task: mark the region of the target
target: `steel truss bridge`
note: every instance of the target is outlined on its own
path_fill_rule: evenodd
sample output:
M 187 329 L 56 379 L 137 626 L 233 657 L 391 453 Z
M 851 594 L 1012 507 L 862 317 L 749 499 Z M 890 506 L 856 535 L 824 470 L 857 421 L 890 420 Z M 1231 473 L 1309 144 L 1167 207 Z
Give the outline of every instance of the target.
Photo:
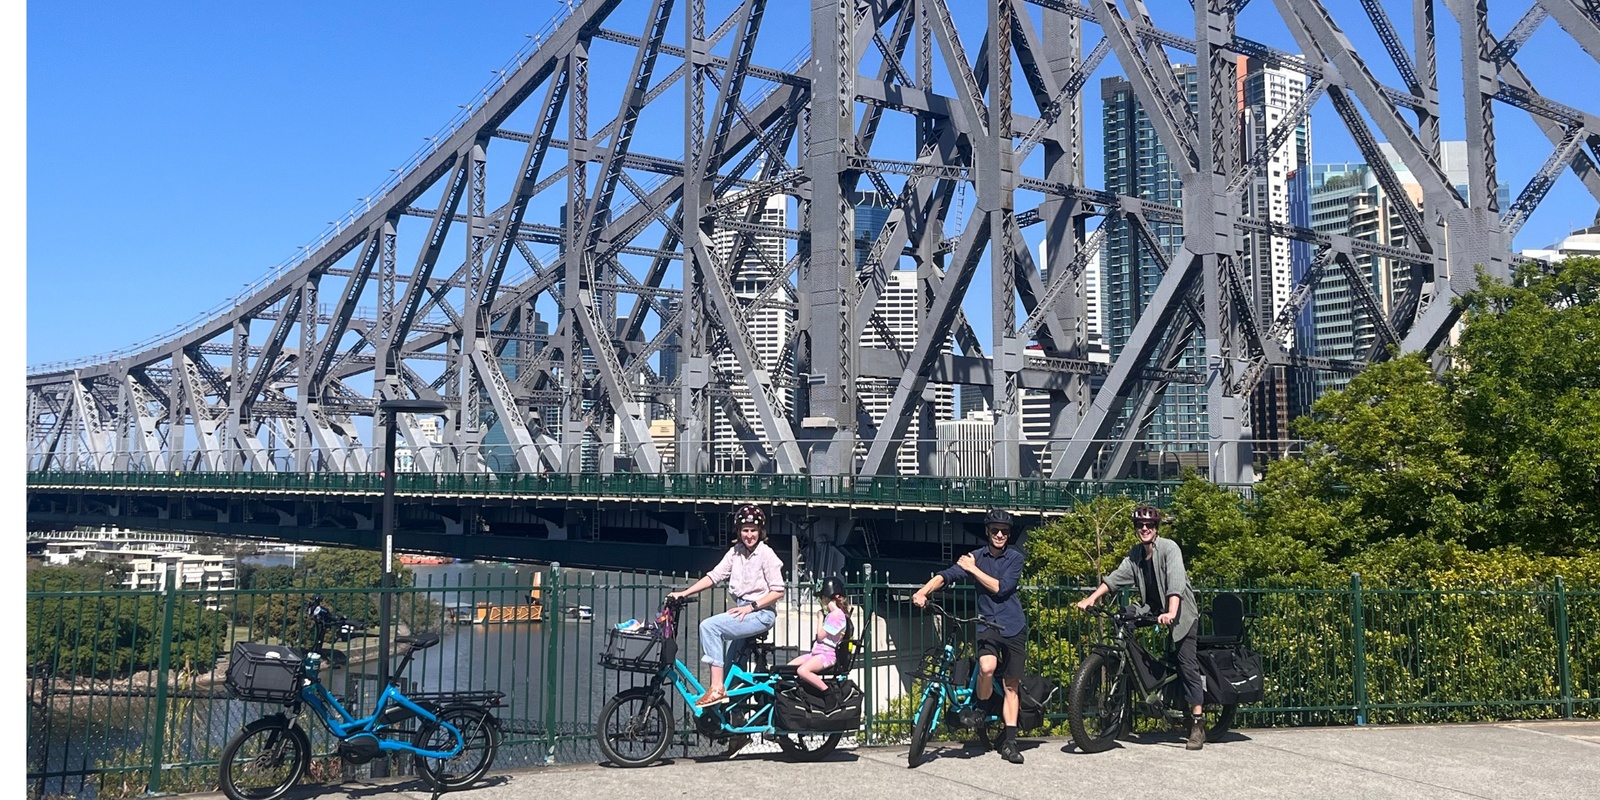
M 1600 117 L 1543 97 L 1516 61 L 1519 50 L 1539 28 L 1555 28 L 1600 61 L 1600 5 L 1590 0 L 1536 0 L 1509 31 L 1490 30 L 1487 0 L 1359 1 L 1333 13 L 1319 0 L 1193 0 L 1181 31 L 1159 28 L 1145 0 L 985 0 L 982 37 L 962 36 L 950 0 L 812 0 L 808 51 L 788 69 L 756 64 L 757 41 L 793 34 L 765 29 L 769 0 L 741 0 L 718 20 L 701 0 L 587 0 L 575 6 L 435 147 L 352 220 L 236 306 L 167 340 L 97 361 L 32 371 L 26 396 L 31 471 L 376 472 L 382 463 L 372 432 L 378 402 L 419 397 L 449 404 L 436 435 L 409 414 L 395 421 L 420 471 L 481 474 L 490 437 L 507 448 L 519 473 L 712 473 L 714 418 L 726 418 L 751 473 L 816 476 L 889 476 L 913 422 L 933 431 L 933 399 L 940 386 L 979 386 L 993 400 L 993 478 L 1107 479 L 1122 476 L 1169 384 L 1202 385 L 1215 480 L 1249 481 L 1253 462 L 1250 404 L 1274 365 L 1350 371 L 1362 366 L 1297 355 L 1289 336 L 1320 280 L 1343 272 L 1378 339 L 1364 360 L 1439 347 L 1458 319 L 1450 300 L 1475 284 L 1475 267 L 1506 276 L 1512 238 L 1566 169 L 1600 200 Z M 1421 209 L 1398 203 L 1404 246 L 1318 233 L 1242 209 L 1246 189 L 1316 102 L 1326 97 L 1389 197 L 1407 196 L 1378 142 L 1387 142 L 1422 189 Z M 1111 194 L 1085 181 L 1083 86 L 1108 57 L 1118 62 L 1183 183 L 1181 204 Z M 1127 225 L 1164 272 L 1114 364 L 1089 360 L 1083 272 L 1113 225 Z M 1243 146 L 1238 112 L 1240 55 L 1304 76 L 1305 96 L 1252 153 Z M 1242 263 L 1251 236 L 1310 243 L 1315 261 L 1281 310 L 1262 312 Z M 1497 203 L 1496 119 L 1525 113 L 1549 141 L 1549 157 L 1505 209 Z M 921 299 L 915 338 L 896 338 L 877 310 L 892 270 L 915 268 Z M 1463 107 L 1470 175 L 1464 195 L 1446 179 L 1440 144 L 1443 107 Z M 1387 312 L 1359 278 L 1354 260 L 1368 254 L 1410 266 L 1404 294 Z M 1460 33 L 1460 97 L 1442 103 L 1435 31 L 1447 13 Z M 631 66 L 619 104 L 591 109 L 591 50 Z M 1022 443 L 1024 389 L 1049 395 L 1049 457 L 1030 457 Z M 866 191 L 888 202 L 887 220 L 858 260 L 854 215 Z M 794 314 L 785 339 L 765 357 L 751 321 L 778 308 Z M 1244 36 L 1252 18 L 1289 31 L 1294 54 Z M 1171 63 L 1180 57 L 1198 64 L 1198 101 L 1191 107 Z M 791 197 L 797 212 L 779 225 L 762 217 L 768 197 Z M 1359 28 L 1383 43 L 1383 52 L 1356 53 L 1345 32 Z M 868 413 L 861 386 L 886 386 L 887 411 Z M 682 141 L 639 136 L 644 120 L 664 120 Z M 1163 247 L 1155 228 L 1176 221 L 1184 230 L 1181 248 Z M 795 242 L 791 257 L 773 258 L 758 242 L 769 236 Z M 1036 259 L 1022 231 L 1044 225 L 1047 251 Z M 1185 342 L 1204 340 L 1204 365 L 1184 365 Z M 967 313 L 988 306 L 988 337 L 980 337 Z M 1404 41 L 1389 14 L 1408 12 L 1412 34 Z M 542 205 L 562 207 L 559 220 L 529 214 Z M 969 192 L 976 201 L 970 215 L 952 212 Z M 922 436 L 919 463 L 938 458 Z M 557 245 L 556 257 L 538 257 L 534 245 Z

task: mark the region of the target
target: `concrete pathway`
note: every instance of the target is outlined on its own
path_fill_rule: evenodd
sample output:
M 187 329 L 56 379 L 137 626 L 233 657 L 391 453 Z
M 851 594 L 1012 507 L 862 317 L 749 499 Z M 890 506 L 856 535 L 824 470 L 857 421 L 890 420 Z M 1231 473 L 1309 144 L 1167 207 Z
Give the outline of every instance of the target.
M 655 798 L 843 800 L 981 798 L 1181 798 L 1185 800 L 1241 800 L 1245 798 L 1402 798 L 1409 800 L 1473 798 L 1600 800 L 1600 722 L 1531 722 L 1465 725 L 1274 729 L 1234 732 L 1200 752 L 1187 752 L 1177 736 L 1149 736 L 1094 755 L 1082 754 L 1063 739 L 1023 739 L 1025 765 L 1006 764 L 996 754 L 953 743 L 932 743 L 922 765 L 908 769 L 905 746 L 841 749 L 819 764 L 792 764 L 776 753 L 743 753 L 730 760 L 677 758 L 640 770 L 589 764 L 497 772 L 473 789 L 448 795 L 449 800 L 544 800 L 548 798 Z M 391 783 L 354 783 L 304 788 L 289 797 L 430 799 L 434 795 L 413 778 Z M 221 798 L 218 793 L 190 797 Z

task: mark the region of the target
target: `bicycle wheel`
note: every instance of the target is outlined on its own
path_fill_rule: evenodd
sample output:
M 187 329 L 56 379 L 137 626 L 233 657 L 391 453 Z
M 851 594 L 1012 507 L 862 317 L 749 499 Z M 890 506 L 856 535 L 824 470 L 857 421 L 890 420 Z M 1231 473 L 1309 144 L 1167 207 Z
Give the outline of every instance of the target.
M 1207 730 L 1207 743 L 1217 741 L 1232 728 L 1236 718 L 1237 704 L 1222 704 L 1212 705 L 1208 704 L 1204 708 L 1207 719 L 1214 720 Z
M 806 734 L 796 733 L 774 736 L 781 750 L 793 760 L 803 762 L 820 761 L 832 752 L 842 738 L 844 732 L 818 732 Z
M 434 789 L 440 792 L 463 788 L 482 778 L 492 766 L 502 737 L 496 719 L 485 709 L 473 706 L 458 706 L 440 710 L 437 722 L 425 722 L 413 737 L 413 746 L 423 750 L 448 751 L 455 748 L 456 736 L 440 723 L 447 723 L 461 734 L 462 749 L 456 756 L 445 758 L 413 756 L 417 770 Z
M 220 788 L 230 800 L 275 800 L 287 793 L 304 774 L 310 757 L 310 743 L 305 733 L 280 715 L 260 719 L 248 725 L 228 742 L 221 754 L 220 765 Z
M 936 687 L 930 687 L 923 699 L 913 722 L 908 756 L 908 767 L 915 768 L 921 763 L 924 750 L 930 738 L 936 714 L 942 698 L 942 690 Z
M 597 724 L 597 740 L 602 752 L 609 761 L 619 767 L 640 767 L 649 765 L 662 757 L 670 744 L 673 733 L 671 717 L 666 701 L 643 687 L 622 692 L 610 699 L 602 709 Z
M 1128 684 L 1120 659 L 1096 651 L 1083 660 L 1072 682 L 1069 694 L 1068 721 L 1073 740 L 1081 751 L 1089 754 L 1110 749 L 1129 721 Z

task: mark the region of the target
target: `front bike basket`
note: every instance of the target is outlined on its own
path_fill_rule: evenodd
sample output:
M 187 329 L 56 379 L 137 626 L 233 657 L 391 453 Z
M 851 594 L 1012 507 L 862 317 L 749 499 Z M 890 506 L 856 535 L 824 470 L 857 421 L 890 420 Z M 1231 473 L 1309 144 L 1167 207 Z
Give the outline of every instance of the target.
M 237 642 L 233 648 L 226 674 L 225 686 L 233 696 L 242 700 L 269 703 L 289 703 L 298 697 L 302 680 L 305 676 L 304 655 L 300 650 L 284 646 Z
M 676 640 L 660 638 L 655 631 L 625 631 L 612 629 L 607 632 L 606 646 L 598 661 L 602 667 L 615 670 L 655 674 L 671 664 L 676 656 Z
M 923 655 L 920 665 L 913 674 L 915 678 L 931 682 L 944 682 L 950 679 L 946 662 L 945 650 L 943 646 L 928 649 Z

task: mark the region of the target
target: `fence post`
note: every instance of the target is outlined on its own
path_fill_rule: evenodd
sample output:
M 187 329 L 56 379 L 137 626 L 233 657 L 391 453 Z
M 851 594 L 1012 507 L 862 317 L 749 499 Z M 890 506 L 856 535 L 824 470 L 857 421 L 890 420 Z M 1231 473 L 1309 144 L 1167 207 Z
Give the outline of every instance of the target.
M 549 601 L 545 606 L 545 642 L 546 646 L 544 671 L 544 722 L 547 753 L 546 764 L 554 764 L 556 759 L 557 729 L 559 714 L 558 708 L 562 685 L 559 641 L 563 625 L 553 623 L 555 614 L 562 613 L 562 576 L 559 562 L 552 562 L 549 573 Z
M 1574 702 L 1570 668 L 1570 638 L 1566 588 L 1562 576 L 1555 577 L 1556 597 L 1556 630 L 1558 646 L 1558 670 L 1564 718 L 1571 719 L 1574 715 Z
M 871 744 L 876 701 L 874 690 L 873 658 L 875 595 L 872 568 L 870 563 L 863 563 L 864 599 L 862 619 L 864 631 L 858 635 L 858 644 L 861 648 L 861 655 L 865 700 L 863 736 L 864 744 Z
M 175 608 L 175 568 L 169 567 L 163 575 L 163 587 L 159 593 L 163 605 L 160 632 L 160 646 L 156 679 L 155 714 L 155 729 L 152 736 L 150 769 L 146 788 L 147 794 L 158 794 L 161 789 L 169 686 L 168 675 L 171 663 L 171 647 Z
M 1364 614 L 1360 573 L 1352 573 L 1350 582 L 1351 602 L 1351 616 L 1353 635 L 1353 667 L 1355 703 L 1357 716 L 1356 725 L 1364 725 L 1366 721 L 1368 700 L 1367 695 L 1365 667 Z

